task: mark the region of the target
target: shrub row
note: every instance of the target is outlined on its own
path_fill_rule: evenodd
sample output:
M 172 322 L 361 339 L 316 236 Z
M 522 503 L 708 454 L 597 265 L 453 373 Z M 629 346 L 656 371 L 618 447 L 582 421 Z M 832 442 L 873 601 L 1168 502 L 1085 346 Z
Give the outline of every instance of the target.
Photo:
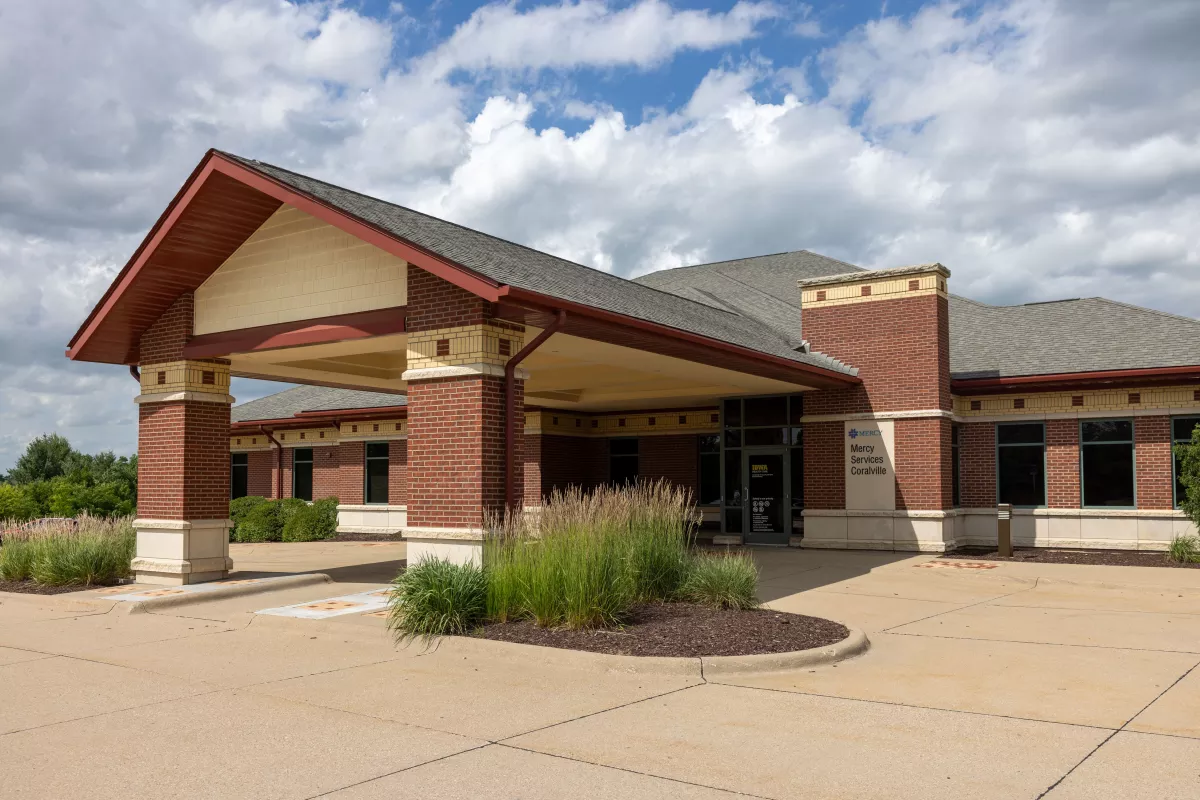
M 554 493 L 536 516 L 523 515 L 493 520 L 484 544 L 482 565 L 455 565 L 435 558 L 417 563 L 395 578 L 390 601 L 389 626 L 400 639 L 461 633 L 485 621 L 503 622 L 531 618 L 537 625 L 582 628 L 610 627 L 621 623 L 636 603 L 687 600 L 725 608 L 750 608 L 756 605 L 757 568 L 747 553 L 702 554 L 689 549 L 695 526 L 695 509 L 687 492 L 660 481 L 585 493 L 576 489 Z
M 6 532 L 0 550 L 0 579 L 8 581 L 32 580 L 43 585 L 56 586 L 76 585 L 85 586 L 114 584 L 131 575 L 130 565 L 136 551 L 136 536 L 131 517 L 108 520 L 84 516 L 76 520 L 68 520 L 27 530 L 16 529 Z
M 253 542 L 297 542 L 330 539 L 336 535 L 338 498 L 330 497 L 310 503 L 297 499 L 269 500 L 262 497 L 248 496 L 233 500 L 230 504 L 230 518 L 232 522 L 231 541 L 246 543 Z

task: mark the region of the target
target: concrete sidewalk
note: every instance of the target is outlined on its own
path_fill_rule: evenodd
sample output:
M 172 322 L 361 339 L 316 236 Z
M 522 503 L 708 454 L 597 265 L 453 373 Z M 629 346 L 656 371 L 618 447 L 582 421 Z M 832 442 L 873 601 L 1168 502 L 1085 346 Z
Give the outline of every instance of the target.
M 1196 798 L 1200 787 L 1200 573 L 1188 570 L 1013 564 L 981 569 L 930 565 L 931 557 L 859 552 L 756 550 L 762 570 L 761 593 L 773 607 L 835 618 L 868 631 L 874 647 L 863 657 L 826 667 L 718 681 L 591 669 L 585 659 L 520 654 L 472 655 L 457 647 L 394 649 L 378 617 L 352 615 L 320 621 L 258 617 L 251 611 L 340 595 L 390 579 L 403 545 L 249 545 L 233 556 L 245 575 L 334 570 L 340 582 L 135 615 L 74 608 L 65 599 L 0 596 L 0 774 L 6 795 L 26 797 L 351 798 L 666 798 Z

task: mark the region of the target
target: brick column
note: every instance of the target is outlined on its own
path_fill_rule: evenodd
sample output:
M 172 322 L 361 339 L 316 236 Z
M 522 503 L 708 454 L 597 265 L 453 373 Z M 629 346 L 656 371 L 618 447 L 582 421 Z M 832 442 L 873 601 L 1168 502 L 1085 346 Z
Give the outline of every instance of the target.
M 803 336 L 813 348 L 857 368 L 862 384 L 850 388 L 807 393 L 804 402 L 805 474 L 805 533 L 802 546 L 934 551 L 952 549 L 956 538 L 951 479 L 951 402 L 949 372 L 948 270 L 937 264 L 862 272 L 800 282 Z M 885 468 L 891 472 L 892 489 L 878 472 L 854 472 L 853 447 L 872 449 L 863 458 L 885 457 Z
M 411 265 L 408 272 L 407 367 L 403 377 L 408 382 L 407 511 L 406 537 L 410 564 L 424 557 L 438 557 L 460 562 L 480 559 L 485 516 L 503 512 L 505 505 L 505 404 L 504 365 L 524 344 L 524 328 L 492 317 L 492 306 L 466 291 Z M 515 447 L 522 446 L 524 372 L 518 371 L 514 408 L 518 421 Z M 515 496 L 523 496 L 521 469 L 517 470 Z M 518 468 L 524 462 L 517 452 Z
M 1165 416 L 1139 416 L 1134 418 L 1136 471 L 1136 501 L 1138 509 L 1170 510 L 1174 509 L 1174 462 L 1171 437 L 1171 417 Z
M 1079 419 L 1052 419 L 1045 421 L 1046 448 L 1047 493 L 1046 502 L 1049 508 L 1077 509 L 1081 507 Z

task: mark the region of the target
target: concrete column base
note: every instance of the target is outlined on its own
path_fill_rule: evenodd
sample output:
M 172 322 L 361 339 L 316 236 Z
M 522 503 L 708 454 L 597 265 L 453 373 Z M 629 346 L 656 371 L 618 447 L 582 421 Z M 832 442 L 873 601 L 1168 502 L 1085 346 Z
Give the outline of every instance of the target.
M 137 582 L 164 585 L 184 585 L 225 579 L 233 565 L 229 555 L 229 530 L 232 523 L 227 519 L 194 521 L 138 519 L 133 522 L 137 536 L 137 551 L 131 565 Z
M 408 565 L 413 566 L 423 559 L 436 558 L 459 564 L 471 563 L 482 565 L 483 530 L 463 529 L 421 528 L 408 527 L 405 532 Z

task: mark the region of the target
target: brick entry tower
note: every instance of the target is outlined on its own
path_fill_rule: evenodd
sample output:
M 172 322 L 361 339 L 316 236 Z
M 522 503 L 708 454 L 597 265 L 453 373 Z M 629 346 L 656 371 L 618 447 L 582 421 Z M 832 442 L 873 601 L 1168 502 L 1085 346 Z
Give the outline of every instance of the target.
M 458 562 L 480 560 L 485 516 L 505 509 L 505 363 L 524 346 L 524 327 L 493 317 L 493 305 L 442 279 L 412 265 L 408 266 L 407 367 L 403 377 L 408 382 L 408 505 L 406 533 L 409 564 L 429 555 Z M 518 369 L 514 397 L 517 424 L 516 448 L 522 445 L 524 372 Z M 514 497 L 523 497 L 522 475 L 520 469 L 515 476 Z M 518 451 L 516 465 L 524 461 Z
M 181 296 L 143 336 L 140 344 L 141 394 L 135 399 L 139 406 L 139 477 L 136 557 L 131 564 L 138 582 L 174 585 L 220 580 L 232 569 L 228 543 L 230 522 L 228 518 L 230 475 L 229 439 L 231 395 L 229 366 L 222 361 L 193 361 L 182 359 L 182 348 L 191 332 L 193 315 L 192 295 Z
M 800 281 L 803 334 L 813 348 L 857 367 L 863 384 L 846 389 L 815 392 L 805 396 L 805 545 L 811 547 L 942 551 L 953 547 L 955 526 L 952 498 L 951 427 L 952 411 L 949 366 L 948 270 L 938 263 L 918 266 L 860 272 Z

